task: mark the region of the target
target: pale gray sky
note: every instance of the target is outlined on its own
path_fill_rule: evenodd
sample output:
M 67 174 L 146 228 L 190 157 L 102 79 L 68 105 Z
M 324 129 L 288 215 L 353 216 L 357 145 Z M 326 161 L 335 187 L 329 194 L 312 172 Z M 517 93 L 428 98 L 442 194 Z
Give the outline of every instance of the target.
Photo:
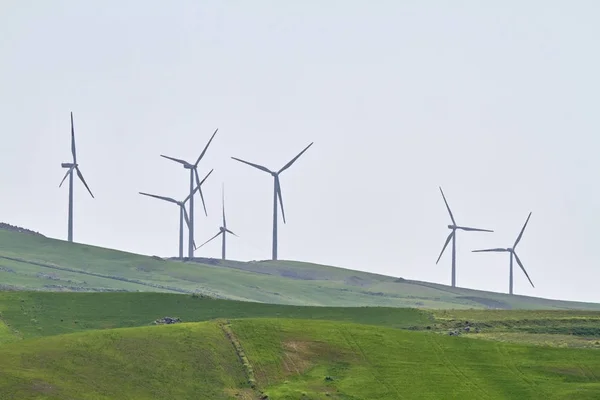
M 75 241 L 146 254 L 173 255 L 177 254 L 178 207 L 140 196 L 138 191 L 185 198 L 189 174 L 177 165 L 158 156 L 162 154 L 194 160 L 216 127 L 220 130 L 200 167 L 201 175 L 215 168 L 205 187 L 209 216 L 196 215 L 198 243 L 216 233 L 220 222 L 220 186 L 225 181 L 229 227 L 241 237 L 229 240 L 228 256 L 239 260 L 269 259 L 271 242 L 272 177 L 230 159 L 231 155 L 278 169 L 312 140 L 316 143 L 281 178 L 288 225 L 281 224 L 279 253 L 281 259 L 295 259 L 450 284 L 450 251 L 435 265 L 450 222 L 437 186 L 442 184 L 458 223 L 493 229 L 495 233 L 458 233 L 458 286 L 505 292 L 508 288 L 508 255 L 469 253 L 477 247 L 510 247 L 530 210 L 533 214 L 518 251 L 537 288 L 531 288 L 520 270 L 515 275 L 515 293 L 547 297 L 599 302 L 598 203 L 599 137 L 600 4 L 594 1 L 317 1 L 111 1 L 107 2 L 3 0 L 0 6 L 0 130 L 2 136 L 0 220 L 66 239 L 68 187 L 57 188 L 64 172 L 59 163 L 70 161 L 69 112 L 74 111 L 79 162 L 96 199 L 92 199 L 78 181 L 75 188 Z M 215 241 L 196 256 L 220 256 L 220 245 Z

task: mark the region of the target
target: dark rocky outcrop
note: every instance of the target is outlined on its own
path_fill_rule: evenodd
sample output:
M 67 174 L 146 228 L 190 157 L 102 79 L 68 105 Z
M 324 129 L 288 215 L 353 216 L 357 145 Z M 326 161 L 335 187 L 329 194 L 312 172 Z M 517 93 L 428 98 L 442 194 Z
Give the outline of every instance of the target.
M 2 222 L 0 222 L 0 229 L 14 232 L 25 233 L 43 237 L 46 237 L 38 232 L 37 232 L 21 227 Z
M 167 324 L 171 324 L 180 323 L 182 322 L 179 318 L 175 317 L 170 317 L 166 316 L 166 317 L 161 318 L 154 321 L 154 324 L 158 325 Z

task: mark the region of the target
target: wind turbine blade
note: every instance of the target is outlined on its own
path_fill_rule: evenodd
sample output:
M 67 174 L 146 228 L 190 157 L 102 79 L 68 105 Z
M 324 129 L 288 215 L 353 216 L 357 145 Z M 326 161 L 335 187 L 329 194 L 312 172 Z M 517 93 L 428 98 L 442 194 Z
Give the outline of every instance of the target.
M 168 156 L 164 155 L 160 155 L 161 157 L 174 161 L 183 165 L 186 166 L 190 165 L 189 163 L 183 160 Z
M 218 128 L 217 128 L 211 137 L 209 141 L 195 163 L 194 166 L 197 166 L 205 154 L 209 146 L 216 134 L 218 130 Z
M 184 205 L 179 206 L 182 207 L 184 214 L 184 219 L 189 230 L 190 226 L 190 221 L 188 213 Z
M 199 192 L 205 213 L 206 217 L 207 215 L 207 211 L 203 194 L 201 187 L 201 186 L 208 177 L 212 172 L 213 170 L 210 171 L 205 178 L 201 181 L 200 181 L 197 169 L 194 169 L 194 174 L 196 179 L 197 185 L 197 189 Z
M 216 238 L 224 232 L 221 231 L 202 244 L 199 246 L 194 248 L 197 249 L 198 249 L 202 247 L 211 241 Z
M 299 157 L 307 150 L 308 150 L 309 147 L 313 145 L 314 142 L 313 142 L 307 146 L 295 157 L 288 163 L 283 166 L 277 173 L 279 174 L 286 170 L 287 169 L 292 166 L 293 162 L 294 164 Z
M 225 211 L 224 194 L 224 182 L 222 185 L 222 214 L 223 212 L 222 218 L 223 222 L 223 226 L 226 230 L 226 220 Z
M 273 174 L 273 172 L 267 168 L 263 166 L 246 161 L 240 159 L 235 157 L 230 157 L 233 159 L 251 166 L 266 172 L 270 174 Z
M 487 232 L 495 232 L 492 230 L 482 229 L 478 228 L 464 227 L 457 227 L 457 229 L 460 229 L 466 231 L 470 231 Z
M 295 157 L 290 161 L 283 167 L 278 171 L 278 174 L 282 173 L 282 172 L 290 167 L 298 158 L 312 146 L 314 142 L 312 142 L 303 150 Z
M 184 214 L 184 219 L 189 230 L 190 226 L 190 221 L 189 216 L 185 207 L 182 203 L 180 206 L 181 207 L 182 207 Z M 195 239 L 192 242 L 194 249 L 196 249 Z
M 76 156 L 76 149 L 74 131 L 73 113 L 71 111 L 70 115 L 71 121 L 71 147 L 73 158 L 73 163 L 75 164 L 77 163 Z
M 211 169 L 211 170 L 198 185 L 199 186 L 201 186 L 212 173 L 214 170 L 215 169 Z M 198 177 L 197 171 L 196 173 L 196 177 Z
M 59 187 L 61 187 L 65 180 L 75 167 L 76 166 L 73 166 L 69 168 L 66 173 L 59 185 Z
M 439 188 L 442 195 L 446 206 L 452 221 L 455 226 L 456 224 L 456 223 L 450 208 L 443 192 L 442 188 L 440 186 Z
M 532 282 L 529 276 L 524 267 L 517 254 L 513 251 L 513 253 L 518 264 L 528 279 L 531 285 L 535 288 L 535 287 Z
M 237 237 L 239 237 L 239 236 L 230 230 L 229 229 L 225 229 L 225 231 Z
M 442 250 L 436 262 L 436 264 L 438 263 L 441 258 L 442 255 L 445 250 L 445 249 L 449 243 L 455 233 L 454 229 L 449 235 L 446 240 Z
M 513 246 L 514 249 L 520 241 L 524 232 L 525 229 L 531 216 L 532 212 L 530 212 L 524 225 L 522 229 Z
M 508 250 L 504 248 L 495 248 L 491 249 L 486 249 L 476 250 L 472 250 L 472 252 L 508 252 Z
M 84 178 L 78 166 L 75 166 L 75 170 L 76 170 L 78 176 L 85 186 L 88 191 L 92 197 L 93 199 L 94 197 L 94 196 L 91 191 Z
M 145 196 L 151 197 L 169 202 L 177 204 L 179 204 L 179 202 L 174 199 L 167 197 L 156 195 L 141 192 L 138 193 Z
M 282 198 L 281 186 L 280 185 L 279 177 L 277 174 L 275 177 L 275 187 L 281 208 L 282 216 L 283 218 L 283 222 L 286 223 L 286 221 L 283 203 Z

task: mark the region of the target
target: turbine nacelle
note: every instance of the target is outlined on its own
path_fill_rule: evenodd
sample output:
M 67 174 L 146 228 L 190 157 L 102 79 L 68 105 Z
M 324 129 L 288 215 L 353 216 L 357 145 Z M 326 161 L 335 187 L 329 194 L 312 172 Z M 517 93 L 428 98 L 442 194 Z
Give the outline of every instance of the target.
M 448 225 L 448 228 L 452 230 L 458 229 L 457 228 L 457 226 L 453 225 Z
M 61 167 L 64 168 L 74 168 L 78 166 L 78 164 L 68 163 L 61 163 Z

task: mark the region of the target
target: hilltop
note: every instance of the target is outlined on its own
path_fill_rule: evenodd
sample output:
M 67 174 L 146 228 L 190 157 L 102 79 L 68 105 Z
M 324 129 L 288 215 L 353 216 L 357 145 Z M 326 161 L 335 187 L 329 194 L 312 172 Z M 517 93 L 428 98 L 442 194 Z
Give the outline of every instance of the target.
M 328 266 L 290 261 L 261 261 L 241 262 L 199 258 L 185 262 L 146 256 L 81 244 L 73 243 L 20 232 L 0 230 L 0 288 L 16 290 L 99 292 L 137 292 L 196 293 L 216 298 L 279 304 L 323 306 L 375 306 L 444 309 L 494 308 L 501 309 L 565 309 L 600 310 L 600 304 L 551 300 L 531 297 L 488 292 L 447 286 Z

